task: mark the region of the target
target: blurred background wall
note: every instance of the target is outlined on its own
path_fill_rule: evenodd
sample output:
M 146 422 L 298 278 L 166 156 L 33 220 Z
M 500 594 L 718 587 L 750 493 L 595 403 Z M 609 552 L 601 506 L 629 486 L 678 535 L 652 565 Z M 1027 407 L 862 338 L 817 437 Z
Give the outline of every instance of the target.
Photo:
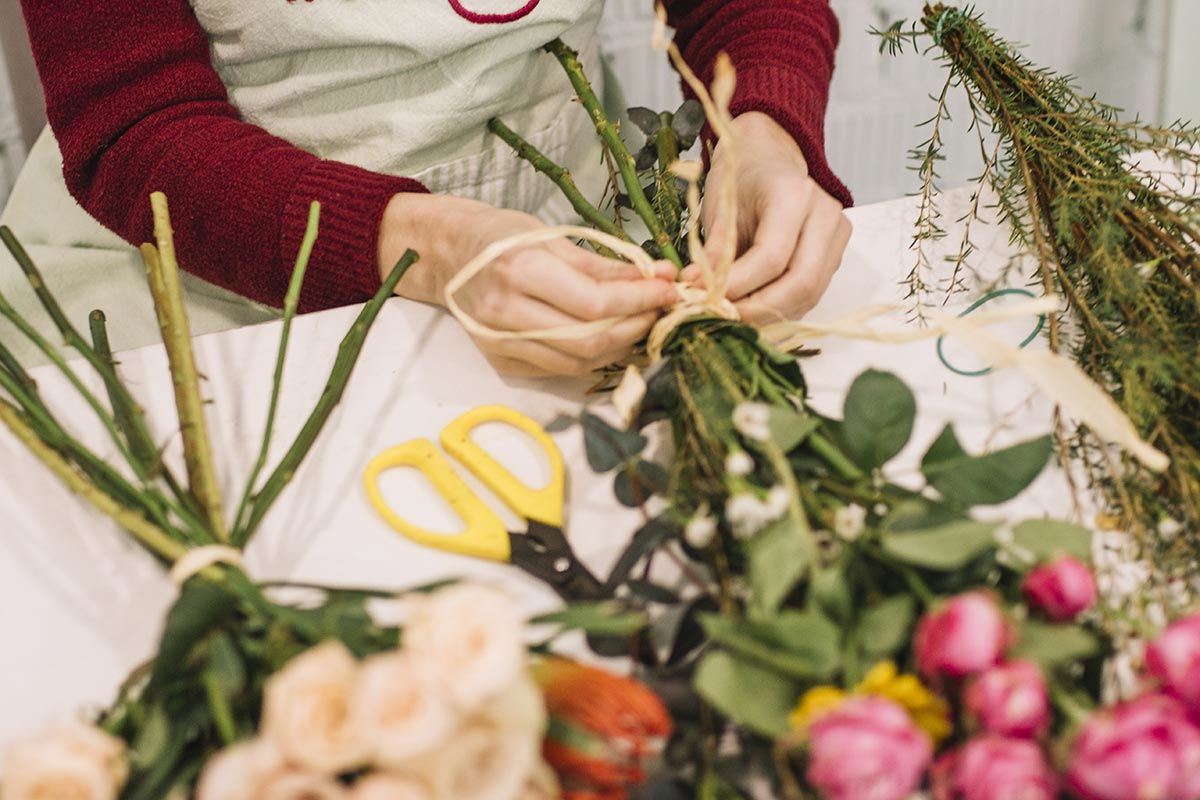
M 975 5 L 1008 37 L 1027 43 L 1027 52 L 1036 62 L 1077 75 L 1080 84 L 1108 101 L 1151 120 L 1200 117 L 1200 49 L 1193 41 L 1200 30 L 1200 1 L 1189 0 L 976 0 Z M 924 137 L 915 126 L 932 112 L 928 95 L 939 90 L 942 78 L 933 62 L 910 54 L 899 58 L 882 57 L 867 28 L 920 14 L 921 0 L 831 0 L 841 22 L 842 36 L 827 122 L 828 151 L 835 169 L 848 182 L 860 204 L 910 193 L 915 184 L 906 153 Z M 1 207 L 24 154 L 43 122 L 40 96 L 26 45 L 17 0 L 0 0 L 0 193 Z M 678 83 L 662 55 L 649 50 L 653 21 L 652 0 L 609 0 L 600 37 L 630 104 L 672 109 L 679 101 Z M 943 169 L 943 187 L 966 183 L 977 165 L 966 153 L 974 141 L 953 124 L 944 131 L 948 160 Z M 963 113 L 954 114 L 961 127 Z

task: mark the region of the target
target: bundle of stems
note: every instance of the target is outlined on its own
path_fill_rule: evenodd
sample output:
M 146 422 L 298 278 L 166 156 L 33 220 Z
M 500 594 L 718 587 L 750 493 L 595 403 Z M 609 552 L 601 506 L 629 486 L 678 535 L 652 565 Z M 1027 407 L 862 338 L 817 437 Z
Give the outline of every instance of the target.
M 922 18 L 910 27 L 902 21 L 877 34 L 894 53 L 911 44 L 934 56 L 948 71 L 926 143 L 915 151 L 924 190 L 915 245 L 922 254 L 927 241 L 944 235 L 933 199 L 937 162 L 942 158 L 939 128 L 953 86 L 965 95 L 983 163 L 979 186 L 993 191 L 1000 220 L 1011 228 L 1011 239 L 1035 260 L 1034 283 L 1069 300 L 1069 315 L 1049 322 L 1049 347 L 1071 353 L 1091 378 L 1108 389 L 1147 440 L 1172 459 L 1168 471 L 1153 475 L 1111 452 L 1085 429 L 1059 433 L 1061 456 L 1082 461 L 1118 526 L 1138 531 L 1166 565 L 1175 557 L 1193 561 L 1200 543 L 1200 265 L 1200 197 L 1196 193 L 1200 164 L 1200 129 L 1183 123 L 1161 126 L 1121 120 L 1118 110 L 1078 90 L 1069 78 L 1037 66 L 982 21 L 979 13 L 938 4 L 926 4 Z M 930 302 L 932 264 L 921 255 L 909 279 L 919 309 Z M 970 224 L 979 213 L 979 192 L 965 221 L 967 232 L 952 265 L 950 292 L 959 287 L 970 250 Z M 1181 524 L 1190 535 L 1174 537 Z
M 183 658 L 200 638 L 211 638 L 214 627 L 229 624 L 253 639 L 270 630 L 280 659 L 331 636 L 347 637 L 346 631 L 332 629 L 321 611 L 304 611 L 278 604 L 241 569 L 238 556 L 299 467 L 343 393 L 373 322 L 399 280 L 418 257 L 407 251 L 346 333 L 322 394 L 293 443 L 263 481 L 273 431 L 290 331 L 297 309 L 303 278 L 318 231 L 320 205 L 312 203 L 308 225 L 287 292 L 265 430 L 260 451 L 235 514 L 226 518 L 216 474 L 216 461 L 208 437 L 205 410 L 181 289 L 166 198 L 158 192 L 152 196 L 156 244 L 143 244 L 141 251 L 169 363 L 183 447 L 186 478 L 179 477 L 165 461 L 144 412 L 120 376 L 109 345 L 105 315 L 98 310 L 89 315 L 90 338 L 85 339 L 58 304 L 31 258 L 8 227 L 0 227 L 0 237 L 19 265 L 61 337 L 103 382 L 108 403 L 89 388 L 78 361 L 73 362 L 0 294 L 0 313 L 52 363 L 93 411 L 125 464 L 118 466 L 87 448 L 58 414 L 12 351 L 0 341 L 0 422 L 70 490 L 123 528 L 147 551 L 166 566 L 186 567 L 189 555 L 202 556 L 177 579 L 188 582 L 170 615 L 157 660 L 135 674 L 115 705 L 101 716 L 101 725 L 132 742 L 151 728 L 174 737 L 137 770 L 123 797 L 160 798 L 177 782 L 193 779 L 204 754 L 237 737 L 230 724 L 234 690 L 217 691 L 213 670 Z M 359 638 L 382 635 L 360 614 L 351 633 Z M 182 717 L 168 723 L 164 717 L 152 724 L 145 717 L 150 708 Z M 344 603 L 342 595 L 331 593 L 327 603 Z

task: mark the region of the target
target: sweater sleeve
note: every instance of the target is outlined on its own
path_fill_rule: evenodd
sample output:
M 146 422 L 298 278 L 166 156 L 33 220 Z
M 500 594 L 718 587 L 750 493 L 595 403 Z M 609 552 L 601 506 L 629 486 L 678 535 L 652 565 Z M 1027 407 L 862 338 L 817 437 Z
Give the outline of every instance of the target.
M 826 0 L 664 0 L 670 24 L 676 29 L 676 41 L 684 58 L 706 84 L 711 82 L 716 55 L 726 51 L 737 71 L 737 86 L 730 110 L 735 115 L 751 111 L 765 112 L 793 136 L 804 154 L 811 175 L 826 191 L 847 206 L 853 202 L 849 191 L 832 171 L 826 159 L 824 144 L 824 121 L 839 31 L 837 20 Z
M 73 0 L 67 3 L 22 0 L 23 12 L 46 97 L 47 116 L 62 151 L 65 181 L 73 197 L 96 219 L 132 244 L 153 240 L 149 195 L 160 190 L 168 196 L 181 266 L 201 278 L 267 305 L 281 306 L 312 200 L 323 203 L 319 235 L 305 280 L 300 309 L 313 310 L 366 300 L 380 285 L 376 244 L 383 210 L 394 193 L 426 190 L 417 181 L 377 174 L 347 164 L 321 159 L 241 120 L 210 60 L 208 41 L 187 0 Z

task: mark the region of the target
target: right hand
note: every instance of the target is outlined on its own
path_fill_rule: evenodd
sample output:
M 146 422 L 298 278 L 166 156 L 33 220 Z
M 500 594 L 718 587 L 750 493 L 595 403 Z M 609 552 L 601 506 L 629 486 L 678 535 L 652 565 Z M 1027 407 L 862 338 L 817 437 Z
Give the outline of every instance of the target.
M 496 370 L 517 376 L 582 375 L 621 359 L 645 336 L 663 309 L 676 302 L 673 267 L 667 263 L 657 264 L 656 278 L 647 279 L 631 264 L 602 257 L 564 239 L 509 250 L 465 285 L 455 296 L 460 306 L 476 320 L 491 327 L 511 331 L 538 330 L 614 317 L 625 318 L 601 334 L 579 339 L 473 339 Z M 379 240 L 379 266 L 385 275 L 407 247 L 416 250 L 422 259 L 399 283 L 396 294 L 412 299 L 444 305 L 444 288 L 452 275 L 489 244 L 516 234 L 546 226 L 531 215 L 497 208 L 465 198 L 418 194 L 397 194 L 384 212 Z

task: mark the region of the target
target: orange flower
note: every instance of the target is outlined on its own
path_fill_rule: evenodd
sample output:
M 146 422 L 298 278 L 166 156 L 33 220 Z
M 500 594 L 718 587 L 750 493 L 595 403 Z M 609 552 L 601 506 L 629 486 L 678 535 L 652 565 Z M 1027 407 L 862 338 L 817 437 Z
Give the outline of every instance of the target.
M 532 670 L 544 693 L 550 720 L 544 747 L 544 756 L 560 777 L 566 800 L 625 800 L 627 790 L 645 781 L 643 760 L 658 754 L 671 731 L 671 720 L 661 700 L 648 688 L 637 681 L 564 659 L 553 658 L 538 662 Z

